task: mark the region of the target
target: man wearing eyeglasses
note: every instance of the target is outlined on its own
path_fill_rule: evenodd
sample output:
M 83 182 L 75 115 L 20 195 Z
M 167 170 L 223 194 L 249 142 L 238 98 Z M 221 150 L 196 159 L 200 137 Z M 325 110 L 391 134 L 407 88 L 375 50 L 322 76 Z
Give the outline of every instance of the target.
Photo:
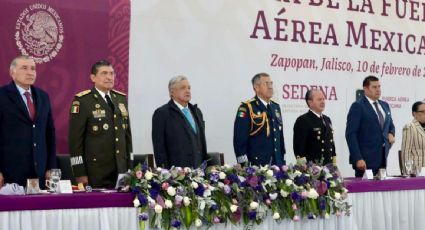
M 234 125 L 234 137 L 233 141 L 234 149 L 238 163 L 243 164 L 250 163 L 254 165 L 263 165 L 272 164 L 281 166 L 285 164 L 284 156 L 285 152 L 285 148 L 283 134 L 282 116 L 279 104 L 272 100 L 273 92 L 273 83 L 270 77 L 267 73 L 257 73 L 252 79 L 252 84 L 256 95 L 251 99 L 241 103 L 238 109 Z
M 412 109 L 412 114 L 414 118 L 412 122 L 404 126 L 402 136 L 401 154 L 402 154 L 401 160 L 402 172 L 404 174 L 409 174 L 404 167 L 406 160 L 412 160 L 413 164 L 416 169 L 420 169 L 425 166 L 425 110 L 425 103 L 422 101 L 418 101 L 413 104 Z
M 113 89 L 115 77 L 115 72 L 111 64 L 108 61 L 102 60 L 97 62 L 92 66 L 90 78 L 94 84 L 93 88 L 76 94 L 72 103 L 70 114 L 69 131 L 69 148 L 71 156 L 71 164 L 76 181 L 79 183 L 87 184 L 95 188 L 111 188 L 115 187 L 118 174 L 127 172 L 131 164 L 131 156 L 132 150 L 131 133 L 128 108 L 125 94 Z

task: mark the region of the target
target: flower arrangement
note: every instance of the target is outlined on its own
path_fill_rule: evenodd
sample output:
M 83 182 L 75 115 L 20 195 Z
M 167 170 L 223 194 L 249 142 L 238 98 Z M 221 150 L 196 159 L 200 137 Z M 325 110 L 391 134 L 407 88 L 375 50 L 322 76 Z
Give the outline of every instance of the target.
M 242 167 L 238 165 L 231 167 L 227 165 L 221 166 L 201 167 L 197 169 L 174 167 L 170 169 L 156 168 L 150 169 L 145 165 L 138 165 L 130 174 L 130 179 L 129 183 L 131 190 L 135 195 L 134 206 L 140 209 L 139 219 L 140 228 L 144 229 L 147 222 L 152 227 L 164 229 L 172 229 L 196 227 L 209 227 L 218 223 L 231 223 L 237 225 L 243 223 L 246 228 L 250 228 L 256 224 L 260 224 L 267 215 L 271 215 L 274 220 L 279 222 L 286 218 L 295 221 L 303 219 L 329 218 L 331 214 L 338 215 L 350 215 L 350 206 L 347 201 L 347 190 L 336 166 L 332 165 L 320 166 L 300 161 L 294 165 L 274 166 L 252 166 Z

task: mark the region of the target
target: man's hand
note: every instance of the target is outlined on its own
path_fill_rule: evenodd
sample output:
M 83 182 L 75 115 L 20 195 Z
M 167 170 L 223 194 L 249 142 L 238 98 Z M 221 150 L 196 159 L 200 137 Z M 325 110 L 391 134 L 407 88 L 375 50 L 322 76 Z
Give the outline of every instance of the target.
M 4 178 L 2 173 L 0 171 L 0 189 L 4 184 Z
M 390 145 L 391 145 L 395 143 L 395 138 L 393 134 L 391 133 L 388 134 L 388 138 Z
M 77 183 L 81 183 L 85 185 L 89 184 L 88 183 L 88 176 L 80 176 L 82 177 L 77 177 L 75 178 Z
M 45 174 L 45 178 L 46 180 L 50 180 L 51 178 L 51 170 L 47 170 Z
M 365 171 L 367 167 L 366 164 L 367 163 L 363 160 L 358 160 L 356 163 L 356 167 L 358 170 Z

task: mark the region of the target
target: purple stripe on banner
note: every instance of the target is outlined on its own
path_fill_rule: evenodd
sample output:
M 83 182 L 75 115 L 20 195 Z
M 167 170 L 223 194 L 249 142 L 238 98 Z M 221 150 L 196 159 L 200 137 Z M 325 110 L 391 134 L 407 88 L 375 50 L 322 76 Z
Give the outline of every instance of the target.
M 97 208 L 112 207 L 133 207 L 134 194 L 128 193 L 103 193 L 93 192 L 91 193 L 58 194 L 35 195 L 15 196 L 10 196 L 0 195 L 0 211 L 36 210 L 65 209 Z
M 346 187 L 350 193 L 373 192 L 386 191 L 412 190 L 416 190 L 425 189 L 425 177 L 414 177 L 412 178 L 400 178 L 381 180 L 365 180 L 353 178 L 346 178 L 344 182 L 345 182 Z

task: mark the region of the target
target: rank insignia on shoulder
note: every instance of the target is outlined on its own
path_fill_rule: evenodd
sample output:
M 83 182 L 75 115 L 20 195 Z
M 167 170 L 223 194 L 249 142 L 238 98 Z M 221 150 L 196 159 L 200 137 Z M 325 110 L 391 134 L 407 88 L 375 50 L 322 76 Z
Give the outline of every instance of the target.
M 90 90 L 85 90 L 76 94 L 77 97 L 81 97 L 90 93 L 92 91 Z
M 121 95 L 126 96 L 126 93 L 118 91 L 118 90 L 113 89 L 112 91 L 116 93 Z
M 247 112 L 247 109 L 244 107 L 240 106 L 238 110 L 239 111 L 243 112 Z
M 238 115 L 237 116 L 241 118 L 247 117 L 246 116 L 246 112 L 242 111 L 238 111 Z
M 74 114 L 78 114 L 79 112 L 79 105 L 72 105 L 71 109 L 71 113 Z

